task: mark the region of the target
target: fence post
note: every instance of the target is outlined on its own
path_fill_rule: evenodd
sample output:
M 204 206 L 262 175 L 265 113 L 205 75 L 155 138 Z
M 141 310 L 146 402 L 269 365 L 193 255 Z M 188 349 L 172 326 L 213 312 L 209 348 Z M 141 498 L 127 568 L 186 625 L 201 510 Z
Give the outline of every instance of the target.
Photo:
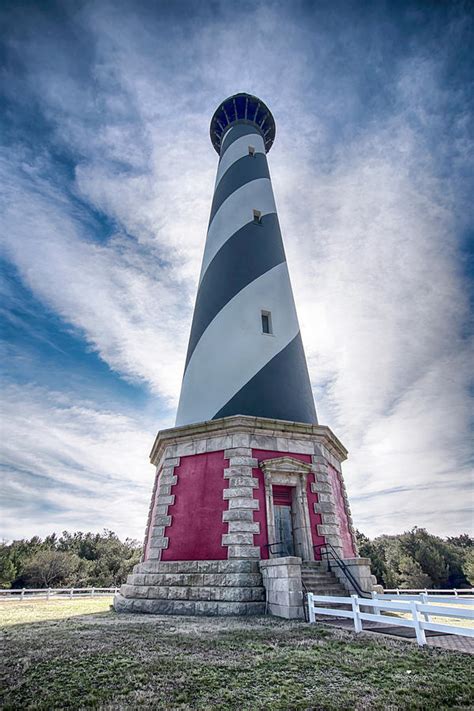
M 399 595 L 400 595 L 400 591 L 398 587 L 396 590 L 396 594 Z
M 314 624 L 315 620 L 315 613 L 314 608 L 313 593 L 309 592 L 307 595 L 307 599 L 309 618 L 309 622 Z
M 70 593 L 70 599 L 72 599 L 73 598 L 73 594 L 74 590 L 75 589 L 71 588 Z
M 457 598 L 458 594 L 457 589 L 454 589 L 454 594 Z
M 420 596 L 424 605 L 428 604 L 429 602 L 428 594 L 425 593 L 421 593 Z M 428 622 L 430 621 L 429 614 L 425 612 L 422 613 L 425 621 Z
M 412 613 L 414 626 L 416 634 L 416 638 L 419 645 L 422 646 L 426 644 L 426 638 L 424 630 L 421 628 L 420 623 L 418 608 L 418 603 L 415 601 L 411 601 L 410 605 Z
M 50 599 L 51 589 L 52 588 L 48 588 L 47 595 L 47 600 L 49 600 Z
M 372 591 L 371 595 L 373 600 L 378 600 L 378 593 L 374 591 Z M 383 614 L 381 612 L 381 608 L 377 606 L 376 608 L 375 606 L 375 614 L 379 615 Z
M 352 610 L 354 617 L 354 628 L 356 633 L 363 632 L 362 626 L 362 622 L 360 618 L 360 611 L 358 599 L 357 595 L 351 595 L 352 603 Z
M 23 601 L 25 593 L 25 588 L 23 588 L 21 594 L 20 598 L 21 600 L 22 601 Z
M 91 596 L 93 597 L 95 593 L 95 589 L 94 586 L 91 590 Z

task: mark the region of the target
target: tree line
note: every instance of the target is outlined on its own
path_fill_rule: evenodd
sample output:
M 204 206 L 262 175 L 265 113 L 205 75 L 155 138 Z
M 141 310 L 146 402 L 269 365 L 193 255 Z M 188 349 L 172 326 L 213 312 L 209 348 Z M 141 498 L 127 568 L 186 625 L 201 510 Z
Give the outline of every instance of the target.
M 112 587 L 120 585 L 140 559 L 142 547 L 137 541 L 128 538 L 123 541 L 112 531 L 104 530 L 103 533 L 64 532 L 60 537 L 53 533 L 42 540 L 38 535 L 31 538 L 0 544 L 0 587 L 4 588 L 79 587 Z
M 114 587 L 123 583 L 135 564 L 140 560 L 142 546 L 136 541 L 128 538 L 123 541 L 112 531 L 105 530 L 101 533 L 65 532 L 60 536 L 53 534 L 43 539 L 37 536 L 8 543 L 0 543 L 0 588 L 63 587 Z M 371 559 L 372 571 L 380 584 L 387 588 L 463 588 L 474 584 L 474 540 L 467 534 L 443 539 L 429 533 L 424 529 L 415 527 L 410 531 L 395 535 L 381 535 L 371 540 L 362 533 L 357 532 L 360 555 Z
M 371 540 L 362 533 L 356 531 L 360 556 L 371 558 L 371 568 L 379 583 L 385 588 L 427 588 L 444 589 L 469 587 L 474 584 L 474 539 L 467 533 L 444 539 L 429 533 L 424 529 L 416 527 L 411 530 L 397 535 L 382 535 Z

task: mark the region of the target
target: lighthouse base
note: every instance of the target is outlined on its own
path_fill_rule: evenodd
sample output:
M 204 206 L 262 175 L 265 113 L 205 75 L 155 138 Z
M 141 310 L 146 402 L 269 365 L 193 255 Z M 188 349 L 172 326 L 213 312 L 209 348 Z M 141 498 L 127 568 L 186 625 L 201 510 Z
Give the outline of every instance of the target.
M 136 566 L 113 603 L 117 611 L 165 614 L 244 615 L 270 613 L 290 617 L 302 617 L 302 572 L 308 564 L 322 564 L 321 548 L 326 546 L 355 570 L 367 585 L 371 585 L 370 568 L 357 554 L 355 535 L 341 469 L 347 451 L 328 427 L 246 416 L 233 416 L 158 432 L 151 456 L 156 472 L 146 531 L 142 562 Z M 311 579 L 324 579 L 313 571 Z
M 119 593 L 114 597 L 114 609 L 119 612 L 188 615 L 226 616 L 233 615 L 260 615 L 265 613 L 265 590 L 257 561 L 239 560 L 221 560 L 219 561 L 197 561 L 165 562 L 149 561 L 138 564 Z

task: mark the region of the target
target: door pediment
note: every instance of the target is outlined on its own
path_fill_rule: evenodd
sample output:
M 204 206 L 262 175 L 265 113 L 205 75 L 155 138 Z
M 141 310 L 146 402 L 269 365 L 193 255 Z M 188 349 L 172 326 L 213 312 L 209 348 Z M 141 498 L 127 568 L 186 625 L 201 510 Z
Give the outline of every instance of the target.
M 286 473 L 289 474 L 306 474 L 312 471 L 312 466 L 309 464 L 298 459 L 288 456 L 281 456 L 283 457 L 274 458 L 261 461 L 259 465 L 265 475 L 272 474 Z

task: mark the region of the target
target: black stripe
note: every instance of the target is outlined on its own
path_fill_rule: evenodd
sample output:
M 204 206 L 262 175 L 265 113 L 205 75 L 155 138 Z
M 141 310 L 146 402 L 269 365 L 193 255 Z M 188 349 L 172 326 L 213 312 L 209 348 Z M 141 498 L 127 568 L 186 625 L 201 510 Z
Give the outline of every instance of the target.
M 211 213 L 209 223 L 210 224 L 215 214 L 224 201 L 236 190 L 251 181 L 260 178 L 270 178 L 266 155 L 261 153 L 256 153 L 253 157 L 249 155 L 244 156 L 233 163 L 224 174 L 219 183 L 215 191 L 211 209 Z
M 186 361 L 186 368 L 194 350 L 205 329 L 224 306 L 239 292 L 250 283 L 273 267 L 285 261 L 285 255 L 277 214 L 271 213 L 262 217 L 260 225 L 252 222 L 246 224 L 224 243 L 211 262 L 204 275 L 198 291 L 191 330 Z
M 253 124 L 248 124 L 240 123 L 233 126 L 230 134 L 225 140 L 224 146 L 220 153 L 220 159 L 232 143 L 239 138 L 245 135 L 255 134 L 263 138 L 262 134 L 257 127 Z
M 300 332 L 296 337 L 279 353 L 271 360 L 233 397 L 216 413 L 212 419 L 216 419 L 233 415 L 245 415 L 313 424 L 317 424 L 317 417 Z M 262 338 L 267 337 L 262 334 Z

